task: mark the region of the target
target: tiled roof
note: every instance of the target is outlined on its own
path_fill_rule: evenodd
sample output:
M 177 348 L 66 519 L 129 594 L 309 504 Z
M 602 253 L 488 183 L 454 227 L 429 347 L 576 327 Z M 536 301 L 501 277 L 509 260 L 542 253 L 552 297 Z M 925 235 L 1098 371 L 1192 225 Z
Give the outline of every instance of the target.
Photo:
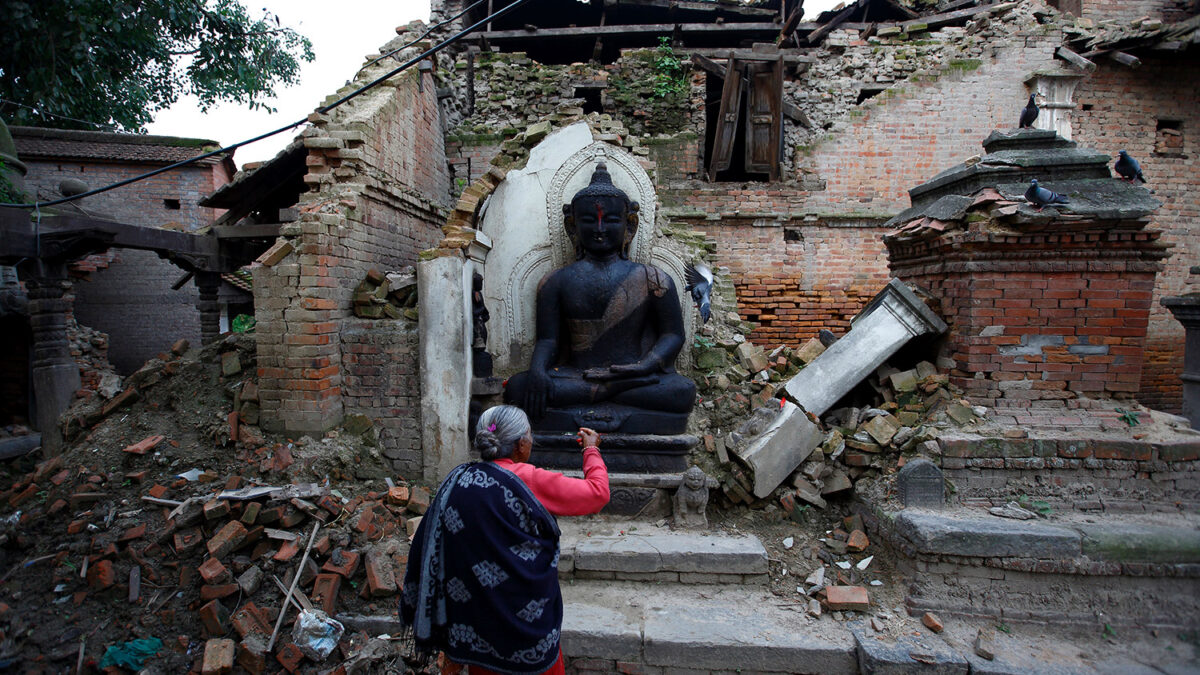
M 105 132 L 64 130 L 32 127 L 12 126 L 10 130 L 20 158 L 24 160 L 44 158 L 75 159 L 88 159 L 168 164 L 188 159 L 220 147 L 219 143 L 211 140 Z

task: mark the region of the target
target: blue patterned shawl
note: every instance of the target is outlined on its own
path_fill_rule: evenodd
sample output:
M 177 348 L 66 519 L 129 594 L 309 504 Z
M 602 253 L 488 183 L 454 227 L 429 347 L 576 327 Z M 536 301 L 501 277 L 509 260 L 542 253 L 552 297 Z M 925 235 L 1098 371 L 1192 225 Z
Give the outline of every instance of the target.
M 558 656 L 563 607 L 557 573 L 560 532 L 556 521 L 517 476 L 488 462 L 460 464 L 445 478 L 419 526 L 410 551 L 399 611 L 406 633 L 411 632 L 416 656 L 427 658 L 443 650 L 451 660 L 513 675 L 540 673 L 552 667 Z

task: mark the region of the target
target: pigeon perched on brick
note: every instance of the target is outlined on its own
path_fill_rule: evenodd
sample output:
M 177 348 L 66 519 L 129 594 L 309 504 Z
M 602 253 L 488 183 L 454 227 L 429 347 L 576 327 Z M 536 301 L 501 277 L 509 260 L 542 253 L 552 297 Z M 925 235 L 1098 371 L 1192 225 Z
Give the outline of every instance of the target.
M 1143 183 L 1147 182 L 1143 176 L 1138 161 L 1128 155 L 1127 151 L 1123 149 L 1119 151 L 1119 157 L 1114 166 L 1115 171 L 1125 180 L 1129 180 L 1131 182 L 1136 179 Z
M 1039 109 L 1035 101 L 1035 95 L 1031 93 L 1026 107 L 1022 110 L 1019 121 L 1019 128 L 1031 128 L 1039 113 Z
M 1031 179 L 1030 186 L 1026 191 L 1024 195 L 1025 199 L 1033 205 L 1038 207 L 1037 210 L 1041 211 L 1045 206 L 1055 204 L 1065 204 L 1069 203 L 1066 197 L 1048 189 L 1039 187 L 1037 179 Z
M 699 310 L 703 323 L 707 323 L 711 315 L 711 292 L 714 281 L 714 277 L 710 269 L 702 264 L 693 266 L 689 264 L 685 269 L 686 290 L 690 292 L 693 299 Z

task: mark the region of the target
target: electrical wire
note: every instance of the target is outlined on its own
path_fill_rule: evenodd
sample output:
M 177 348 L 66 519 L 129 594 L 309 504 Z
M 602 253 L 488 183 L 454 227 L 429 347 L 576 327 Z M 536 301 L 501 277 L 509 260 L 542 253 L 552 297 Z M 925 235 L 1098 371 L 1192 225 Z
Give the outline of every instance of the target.
M 0 208 L 16 208 L 37 209 L 66 203 L 115 189 L 234 150 L 238 148 L 278 134 L 306 123 L 308 116 L 269 132 L 166 166 L 98 188 L 75 195 L 45 202 L 21 203 L 22 204 L 0 203 Z M 428 57 L 436 54 L 464 37 L 481 26 L 505 15 L 532 0 L 517 0 L 511 4 L 504 7 L 410 59 L 394 69 L 331 103 L 316 109 L 317 113 L 324 114 L 370 90 Z
M 31 110 L 42 118 L 51 117 L 89 125 L 99 129 L 116 132 L 121 132 L 115 125 L 109 125 L 47 112 L 36 107 L 2 98 L 0 98 L 0 103 L 13 105 Z

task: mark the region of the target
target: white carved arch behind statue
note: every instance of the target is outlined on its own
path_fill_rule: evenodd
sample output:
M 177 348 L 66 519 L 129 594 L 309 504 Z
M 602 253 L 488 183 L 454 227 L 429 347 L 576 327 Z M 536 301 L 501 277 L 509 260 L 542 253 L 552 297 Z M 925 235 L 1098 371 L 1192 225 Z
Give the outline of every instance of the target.
M 639 226 L 630 247 L 630 259 L 662 268 L 673 278 L 680 296 L 687 339 L 693 334 L 694 313 L 684 287 L 684 263 L 672 250 L 654 245 L 658 202 L 652 182 L 635 157 L 620 147 L 595 139 L 586 123 L 578 123 L 552 133 L 532 150 L 526 168 L 513 170 L 495 190 L 481 219 L 480 229 L 492 239 L 492 248 L 483 267 L 485 304 L 490 311 L 488 350 L 494 357 L 497 376 L 507 376 L 527 368 L 535 337 L 536 289 L 541 279 L 549 272 L 575 261 L 575 249 L 563 226 L 563 205 L 589 182 L 598 160 L 606 163 L 614 184 L 639 204 Z M 684 348 L 678 365 L 682 366 L 691 350 Z
M 630 247 L 630 260 L 649 264 L 650 243 L 654 235 L 657 200 L 653 184 L 634 156 L 617 146 L 601 141 L 597 141 L 575 153 L 556 171 L 547 192 L 547 220 L 550 230 L 548 234 L 553 247 L 555 269 L 575 261 L 575 248 L 563 226 L 563 208 L 577 192 L 587 186 L 598 162 L 604 161 L 615 186 L 625 192 L 630 199 L 639 202 L 639 226 Z

